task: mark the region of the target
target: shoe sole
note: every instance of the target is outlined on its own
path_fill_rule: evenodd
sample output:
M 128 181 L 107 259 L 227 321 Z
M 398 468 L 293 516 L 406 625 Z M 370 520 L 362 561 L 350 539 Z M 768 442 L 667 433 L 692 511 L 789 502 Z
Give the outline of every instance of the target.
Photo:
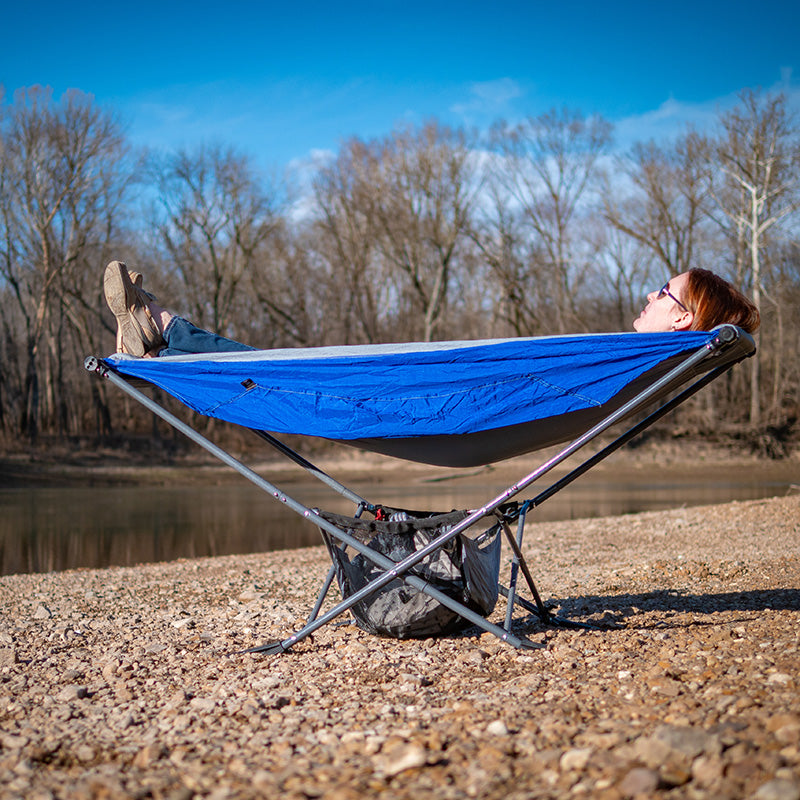
M 131 310 L 136 304 L 137 300 L 135 288 L 129 277 L 127 267 L 121 262 L 115 261 L 108 264 L 104 274 L 104 292 L 107 303 L 117 322 L 118 329 L 117 342 L 117 349 L 121 351 L 121 345 L 124 341 L 127 354 L 140 357 L 146 354 L 145 336 L 142 327 L 135 319 Z

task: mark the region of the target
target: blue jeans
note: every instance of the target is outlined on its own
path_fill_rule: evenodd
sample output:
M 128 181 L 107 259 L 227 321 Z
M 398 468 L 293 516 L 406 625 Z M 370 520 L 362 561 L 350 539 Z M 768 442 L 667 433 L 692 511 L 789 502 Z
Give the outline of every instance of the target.
M 163 338 L 167 346 L 159 352 L 157 356 L 171 356 L 211 352 L 223 352 L 246 351 L 254 350 L 255 348 L 198 328 L 183 318 L 174 315 L 163 332 Z

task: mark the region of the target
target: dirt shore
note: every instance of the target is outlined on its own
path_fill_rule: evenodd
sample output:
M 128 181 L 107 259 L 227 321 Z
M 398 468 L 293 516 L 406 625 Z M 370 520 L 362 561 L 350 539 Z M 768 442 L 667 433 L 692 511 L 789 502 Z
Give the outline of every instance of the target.
M 369 636 L 345 620 L 278 656 L 237 655 L 238 650 L 285 635 L 303 622 L 328 566 L 323 548 L 139 566 L 0 578 L 0 798 L 315 798 L 603 798 L 653 797 L 799 800 L 800 790 L 800 496 L 612 518 L 530 525 L 524 546 L 543 595 L 574 619 L 598 623 L 600 630 L 548 629 L 518 613 L 515 632 L 529 636 L 541 648 L 518 652 L 487 634 L 402 642 Z M 492 619 L 503 620 L 502 602 Z
M 145 455 L 105 448 L 74 450 L 55 447 L 42 450 L 0 453 L 0 488 L 138 485 L 203 485 L 229 483 L 243 480 L 236 472 L 201 450 L 193 448 L 179 455 L 156 453 Z M 739 443 L 720 444 L 700 439 L 676 438 L 648 441 L 635 447 L 628 446 L 597 465 L 588 473 L 587 478 L 610 471 L 615 475 L 644 468 L 666 470 L 687 474 L 717 466 L 723 469 L 755 467 L 761 471 L 800 480 L 800 449 L 793 450 L 787 457 L 774 460 L 758 456 Z M 348 483 L 393 481 L 471 480 L 489 475 L 498 480 L 516 480 L 560 450 L 556 447 L 489 465 L 467 469 L 434 467 L 340 446 L 328 446 L 308 455 L 320 468 Z M 242 451 L 232 448 L 231 453 L 269 480 L 283 483 L 306 479 L 306 473 L 287 459 L 276 455 L 268 446 Z M 587 456 L 600 448 L 600 444 L 592 444 L 584 451 Z M 574 461 L 569 461 L 555 472 L 562 474 Z

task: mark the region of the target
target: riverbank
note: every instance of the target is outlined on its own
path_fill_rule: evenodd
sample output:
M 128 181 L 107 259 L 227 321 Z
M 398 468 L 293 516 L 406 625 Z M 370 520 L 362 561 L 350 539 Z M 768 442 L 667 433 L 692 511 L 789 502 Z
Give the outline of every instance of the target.
M 163 453 L 138 454 L 107 448 L 74 450 L 54 447 L 29 451 L 6 452 L 0 456 L 0 488 L 91 486 L 100 488 L 110 486 L 218 485 L 243 480 L 236 472 L 200 449 L 193 448 L 179 455 Z M 487 476 L 497 480 L 515 480 L 541 464 L 560 449 L 555 447 L 493 464 L 462 470 L 419 464 L 346 447 L 329 445 L 308 457 L 322 469 L 344 482 L 421 481 L 466 481 Z M 726 468 L 753 466 L 778 474 L 800 475 L 800 449 L 779 460 L 766 458 L 735 442 L 720 443 L 690 438 L 646 440 L 638 445 L 623 447 L 588 472 L 589 477 L 605 470 L 629 472 L 645 468 L 690 473 L 693 469 L 719 465 Z M 266 446 L 241 452 L 234 447 L 230 452 L 268 480 L 288 483 L 305 480 L 307 476 L 302 469 Z M 592 443 L 583 452 L 587 456 L 598 450 L 601 445 Z M 562 474 L 571 461 L 555 472 Z
M 615 627 L 599 631 L 548 630 L 524 618 L 517 626 L 542 648 L 518 653 L 488 635 L 401 642 L 368 636 L 349 623 L 326 628 L 281 656 L 235 655 L 243 648 L 282 636 L 302 623 L 328 565 L 322 548 L 118 568 L 0 577 L 0 798 L 206 798 L 273 797 L 345 800 L 364 796 L 470 798 L 648 797 L 780 800 L 800 798 L 800 497 L 791 497 L 601 519 L 535 524 L 528 529 L 525 547 L 541 591 L 571 617 Z

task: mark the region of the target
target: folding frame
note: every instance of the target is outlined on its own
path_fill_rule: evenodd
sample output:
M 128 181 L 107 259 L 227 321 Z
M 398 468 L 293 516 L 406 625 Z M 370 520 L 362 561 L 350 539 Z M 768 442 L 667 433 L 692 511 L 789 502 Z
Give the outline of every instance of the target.
M 755 344 L 750 336 L 736 326 L 726 325 L 715 330 L 713 336 L 701 347 L 690 353 L 673 368 L 570 441 L 534 470 L 476 509 L 469 511 L 464 519 L 403 560 L 396 562 L 377 552 L 329 521 L 317 511 L 298 502 L 171 413 L 141 391 L 109 363 L 96 357 L 88 357 L 84 362 L 87 370 L 111 381 L 114 385 L 264 491 L 319 528 L 331 540 L 362 555 L 380 568 L 382 574 L 320 615 L 324 601 L 336 575 L 331 567 L 305 625 L 282 640 L 251 648 L 250 653 L 277 653 L 284 652 L 364 599 L 398 578 L 415 589 L 425 593 L 472 624 L 518 649 L 534 648 L 538 645 L 512 631 L 514 607 L 519 606 L 545 624 L 584 627 L 581 623 L 556 617 L 543 603 L 522 551 L 525 525 L 530 512 L 732 367 L 755 352 Z M 500 520 L 512 555 L 509 587 L 498 587 L 507 602 L 503 625 L 496 624 L 414 574 L 415 567 L 455 538 L 487 519 Z M 618 423 L 639 416 L 643 410 L 655 403 L 661 403 L 648 416 L 634 423 L 617 438 L 536 496 L 523 501 L 513 499 L 560 464 Z M 331 489 L 356 505 L 354 516 L 358 517 L 365 512 L 375 513 L 380 507 L 344 485 L 266 431 L 255 430 L 263 440 Z M 520 571 L 531 595 L 530 600 L 520 596 L 518 589 Z M 509 528 L 512 521 L 517 523 L 516 535 Z

